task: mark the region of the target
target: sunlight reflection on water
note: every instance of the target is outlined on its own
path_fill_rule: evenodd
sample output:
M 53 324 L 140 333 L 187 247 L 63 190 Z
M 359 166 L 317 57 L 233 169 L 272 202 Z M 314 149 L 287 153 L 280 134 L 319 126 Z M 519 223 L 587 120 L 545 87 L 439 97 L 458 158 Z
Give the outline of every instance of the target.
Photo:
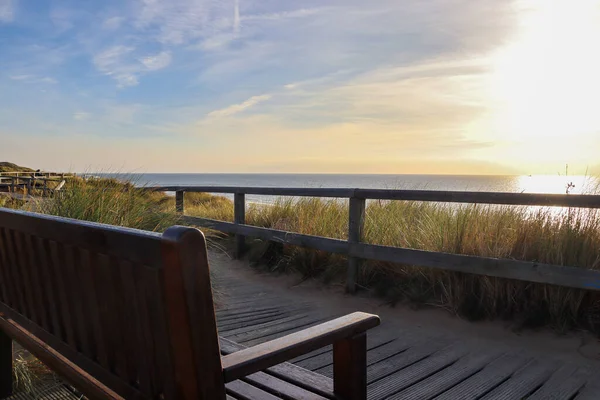
M 600 183 L 597 178 L 585 176 L 566 176 L 544 175 L 534 175 L 532 176 L 519 176 L 516 181 L 517 188 L 515 188 L 514 192 L 533 193 L 546 193 L 563 194 L 567 193 L 567 188 L 569 194 L 594 194 L 598 192 Z

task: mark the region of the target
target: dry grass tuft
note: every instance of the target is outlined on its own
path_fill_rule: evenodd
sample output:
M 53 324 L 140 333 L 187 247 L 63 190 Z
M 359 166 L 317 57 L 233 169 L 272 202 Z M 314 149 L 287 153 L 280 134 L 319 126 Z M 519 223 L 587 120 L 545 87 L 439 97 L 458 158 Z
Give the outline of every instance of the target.
M 13 366 L 13 385 L 15 392 L 22 393 L 36 393 L 36 387 L 42 383 L 50 381 L 56 382 L 58 377 L 36 358 L 22 350 L 17 350 L 15 353 L 15 358 Z

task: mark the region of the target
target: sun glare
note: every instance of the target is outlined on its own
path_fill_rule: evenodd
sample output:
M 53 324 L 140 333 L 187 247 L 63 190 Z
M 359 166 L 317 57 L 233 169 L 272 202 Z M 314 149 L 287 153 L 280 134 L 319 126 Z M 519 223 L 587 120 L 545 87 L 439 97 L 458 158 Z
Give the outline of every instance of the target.
M 516 182 L 517 186 L 513 191 L 529 193 L 578 194 L 595 194 L 599 184 L 598 180 L 592 177 L 577 175 L 573 176 L 561 175 L 535 175 L 531 176 L 520 176 Z
M 515 151 L 526 157 L 532 149 L 543 150 L 543 159 L 558 158 L 571 145 L 581 147 L 581 154 L 577 155 L 583 162 L 594 162 L 597 153 L 584 144 L 597 142 L 596 136 L 600 130 L 600 113 L 597 108 L 600 103 L 600 53 L 597 49 L 600 36 L 600 0 L 528 0 L 519 2 L 516 9 L 519 16 L 518 30 L 510 43 L 493 57 L 493 70 L 489 82 L 490 98 L 494 105 L 494 114 L 492 118 L 492 130 L 496 140 L 511 145 Z

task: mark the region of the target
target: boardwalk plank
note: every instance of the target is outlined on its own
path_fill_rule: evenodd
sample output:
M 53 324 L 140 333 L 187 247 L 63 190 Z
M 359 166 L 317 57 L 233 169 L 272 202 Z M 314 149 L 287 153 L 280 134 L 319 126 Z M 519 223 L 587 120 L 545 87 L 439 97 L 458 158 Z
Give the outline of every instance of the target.
M 371 384 L 393 373 L 413 364 L 425 359 L 448 344 L 447 342 L 443 342 L 426 342 L 411 348 L 406 351 L 377 363 L 367 369 L 367 380 L 369 384 Z
M 589 372 L 581 369 L 573 365 L 565 365 L 555 372 L 545 384 L 531 395 L 527 400 L 540 400 L 544 399 L 563 400 L 569 400 L 573 398 L 585 384 L 589 376 Z
M 465 347 L 457 345 L 453 345 L 433 354 L 428 357 L 386 377 L 369 386 L 368 400 L 377 400 L 386 398 L 416 383 L 455 363 L 469 351 Z
M 547 381 L 550 376 L 558 369 L 557 363 L 544 362 L 539 360 L 536 360 L 526 365 L 518 371 L 509 379 L 482 398 L 482 400 L 506 400 L 519 399 L 528 396 L 534 392 Z
M 573 400 L 596 400 L 600 398 L 600 382 L 597 378 L 595 379 L 591 379 L 586 382 L 585 386 L 580 389 L 578 394 L 574 398 Z
M 225 385 L 227 393 L 235 396 L 236 398 L 246 400 L 276 400 L 280 398 L 253 386 L 245 382 L 237 380 L 229 383 Z
M 479 398 L 510 378 L 510 376 L 527 362 L 531 359 L 515 355 L 504 355 L 487 365 L 484 369 L 435 398 L 435 400 L 453 400 L 459 398 L 465 400 L 474 400 Z
M 483 369 L 488 364 L 500 355 L 497 353 L 476 353 L 464 357 L 449 367 L 438 372 L 415 385 L 408 388 L 388 398 L 395 400 L 409 400 L 430 399 L 459 383 Z
M 229 338 L 234 341 L 240 342 L 239 337 L 243 338 L 248 337 L 254 333 L 258 333 L 270 328 L 272 328 L 283 324 L 306 319 L 311 317 L 308 313 L 307 314 L 293 315 L 288 317 L 284 317 L 273 321 L 261 323 L 250 327 L 245 327 L 234 329 L 224 333 L 222 336 Z

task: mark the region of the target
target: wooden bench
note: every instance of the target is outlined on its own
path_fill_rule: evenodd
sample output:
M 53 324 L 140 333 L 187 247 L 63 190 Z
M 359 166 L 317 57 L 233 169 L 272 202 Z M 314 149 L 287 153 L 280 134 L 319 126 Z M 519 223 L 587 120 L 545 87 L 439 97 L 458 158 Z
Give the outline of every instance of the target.
M 280 398 L 309 398 L 366 399 L 366 331 L 380 324 L 378 316 L 362 313 L 355 313 L 248 349 L 218 337 L 204 236 L 198 229 L 176 226 L 160 234 L 0 208 L 0 399 L 11 394 L 11 339 L 19 343 L 89 398 L 168 399 Z M 334 355 L 334 380 L 282 362 L 333 343 Z

